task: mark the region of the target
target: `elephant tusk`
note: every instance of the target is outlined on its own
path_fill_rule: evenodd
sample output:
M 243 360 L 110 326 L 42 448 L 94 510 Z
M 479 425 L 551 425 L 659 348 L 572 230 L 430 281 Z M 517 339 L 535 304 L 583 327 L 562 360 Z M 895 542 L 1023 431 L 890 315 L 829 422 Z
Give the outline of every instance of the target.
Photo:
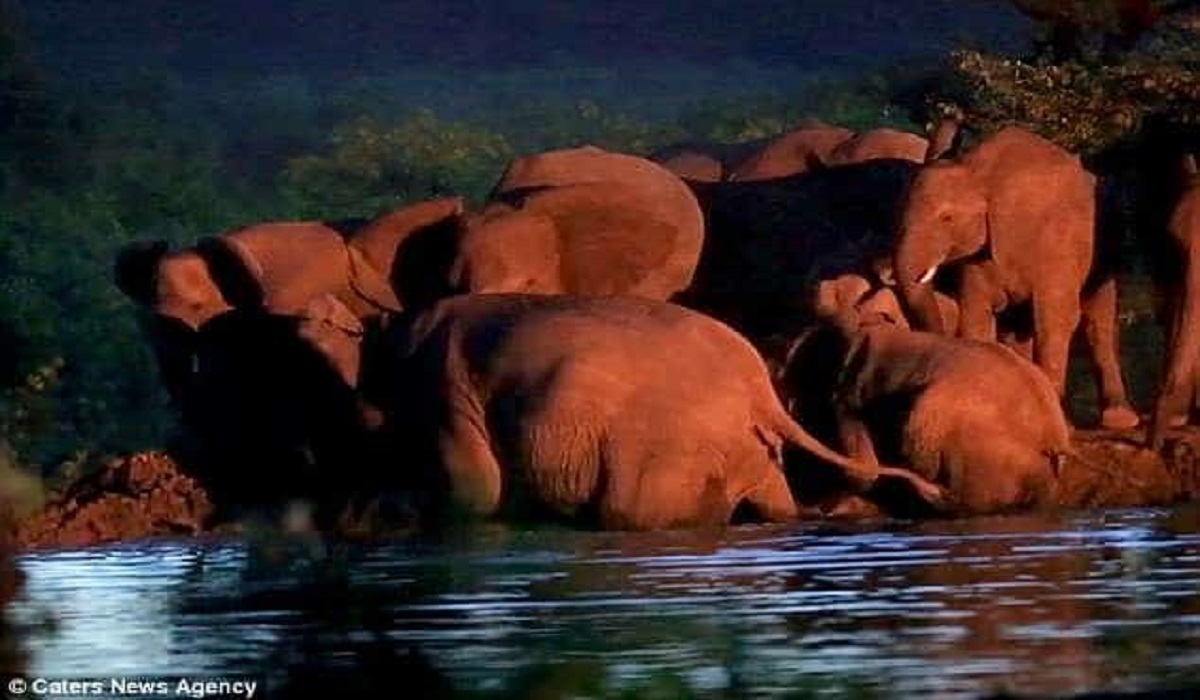
M 932 266 L 923 274 L 918 279 L 919 284 L 927 284 L 932 281 L 937 271 L 939 266 L 936 264 Z

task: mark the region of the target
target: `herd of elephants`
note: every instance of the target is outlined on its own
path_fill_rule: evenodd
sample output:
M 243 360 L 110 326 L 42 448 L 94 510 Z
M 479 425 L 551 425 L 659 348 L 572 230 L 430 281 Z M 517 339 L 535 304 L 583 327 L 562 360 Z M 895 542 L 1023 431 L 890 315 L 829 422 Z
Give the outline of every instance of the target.
M 741 144 L 685 143 L 639 157 L 587 146 L 523 156 L 509 164 L 482 205 L 471 210 L 460 196 L 431 199 L 364 220 L 257 223 L 173 250 L 163 241 L 131 243 L 116 256 L 116 283 L 138 306 L 164 382 L 181 418 L 181 447 L 216 496 L 238 504 L 308 499 L 393 507 L 434 520 L 464 516 L 555 520 L 612 529 L 667 528 L 855 513 L 868 506 L 893 514 L 965 515 L 1054 506 L 1061 465 L 1082 456 L 1073 449 L 1064 393 L 1072 339 L 1080 328 L 1096 371 L 1103 427 L 1132 431 L 1143 422 L 1127 398 L 1119 356 L 1117 272 L 1105 240 L 1103 183 L 1072 153 L 1017 126 L 969 139 L 958 120 L 946 118 L 923 136 L 885 128 L 859 133 L 817 122 L 771 139 Z M 1162 234 L 1182 272 L 1163 279 L 1168 345 L 1161 389 L 1145 426 L 1147 447 L 1159 447 L 1167 430 L 1187 423 L 1200 377 L 1200 265 L 1189 264 L 1200 237 L 1200 181 L 1194 157 L 1179 152 L 1174 173 Z

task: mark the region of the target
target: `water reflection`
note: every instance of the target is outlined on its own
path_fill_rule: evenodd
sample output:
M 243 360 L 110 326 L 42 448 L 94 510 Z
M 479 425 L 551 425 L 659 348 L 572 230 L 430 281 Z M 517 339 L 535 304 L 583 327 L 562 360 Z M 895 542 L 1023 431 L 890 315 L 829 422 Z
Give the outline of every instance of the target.
M 796 695 L 825 689 L 907 696 L 972 697 L 995 692 L 1062 694 L 1092 689 L 1124 690 L 1182 686 L 1200 679 L 1200 517 L 1195 510 L 1144 509 L 1043 517 L 998 518 L 883 528 L 749 527 L 716 532 L 625 534 L 490 528 L 369 548 L 331 547 L 317 541 L 173 543 L 33 555 L 22 560 L 28 587 L 9 615 L 20 624 L 48 612 L 59 620 L 58 628 L 28 631 L 29 673 L 51 675 L 268 673 L 276 688 L 300 673 L 308 690 L 321 678 L 352 680 L 362 689 L 402 676 L 409 687 L 521 694 L 535 686 L 545 697 L 606 695 L 625 689 L 675 696 Z

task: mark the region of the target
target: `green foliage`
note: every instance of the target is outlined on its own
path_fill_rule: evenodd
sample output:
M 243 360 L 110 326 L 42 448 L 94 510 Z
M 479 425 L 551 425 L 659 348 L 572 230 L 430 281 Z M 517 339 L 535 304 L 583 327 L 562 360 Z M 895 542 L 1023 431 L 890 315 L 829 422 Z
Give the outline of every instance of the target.
M 365 118 L 338 126 L 331 137 L 331 152 L 326 155 L 309 155 L 292 160 L 283 174 L 284 195 L 304 217 L 327 218 L 374 214 L 402 203 L 454 194 L 462 194 L 477 201 L 481 200 L 505 163 L 512 158 L 512 149 L 502 136 L 463 124 L 440 121 L 431 111 L 421 111 L 396 125 L 387 125 Z
M 1163 115 L 1180 122 L 1200 123 L 1200 74 L 1178 57 L 1137 56 L 1120 65 L 1037 65 L 1016 59 L 987 55 L 972 51 L 956 52 L 952 58 L 953 82 L 947 96 L 964 106 L 968 123 L 990 132 L 1007 125 L 1017 125 L 1035 131 L 1069 149 L 1095 155 L 1137 132 L 1148 115 Z

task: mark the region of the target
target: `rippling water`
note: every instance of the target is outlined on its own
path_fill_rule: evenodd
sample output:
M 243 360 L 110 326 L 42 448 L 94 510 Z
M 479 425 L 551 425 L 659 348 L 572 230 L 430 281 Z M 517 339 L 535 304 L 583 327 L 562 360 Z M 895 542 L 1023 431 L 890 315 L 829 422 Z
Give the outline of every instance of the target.
M 744 527 L 717 532 L 633 534 L 491 528 L 373 547 L 329 547 L 313 540 L 174 542 L 33 555 L 21 559 L 28 585 L 9 614 L 22 630 L 28 675 L 81 676 L 267 673 L 276 687 L 304 669 L 348 673 L 359 679 L 390 675 L 411 683 L 443 683 L 460 691 L 555 697 L 652 694 L 656 697 L 804 696 L 829 692 L 887 696 L 972 697 L 1005 691 L 1032 695 L 1177 687 L 1200 681 L 1200 509 L 1147 509 L 860 528 L 856 527 Z

